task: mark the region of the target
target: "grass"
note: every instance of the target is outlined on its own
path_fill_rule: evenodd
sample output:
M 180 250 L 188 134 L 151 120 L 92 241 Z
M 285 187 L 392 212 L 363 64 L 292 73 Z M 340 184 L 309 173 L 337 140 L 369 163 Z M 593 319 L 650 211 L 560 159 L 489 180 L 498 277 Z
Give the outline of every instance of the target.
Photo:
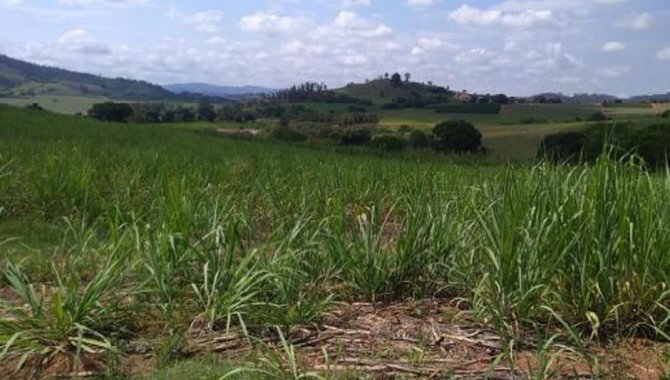
M 0 104 L 6 104 L 19 107 L 23 107 L 37 103 L 42 107 L 47 110 L 54 112 L 66 114 L 73 114 L 80 113 L 85 114 L 94 104 L 103 101 L 98 97 L 88 97 L 72 95 L 46 95 L 37 95 L 33 97 L 10 97 L 0 98 Z
M 468 306 L 465 312 L 500 333 L 508 343 L 523 340 L 527 331 L 546 331 L 549 344 L 556 331 L 576 342 L 640 335 L 670 334 L 668 288 L 670 269 L 670 173 L 646 173 L 634 160 L 615 162 L 604 155 L 595 166 L 559 167 L 547 165 L 457 165 L 449 158 L 382 157 L 374 154 L 335 152 L 269 142 L 225 139 L 167 126 L 113 124 L 43 112 L 1 107 L 0 112 L 0 241 L 16 237 L 0 253 L 4 272 L 0 283 L 11 295 L 0 307 L 0 350 L 3 362 L 18 366 L 57 353 L 75 358 L 113 355 L 129 337 L 180 337 L 195 329 L 210 331 L 241 329 L 252 334 L 279 326 L 285 332 L 319 320 L 334 302 L 372 301 L 386 303 L 412 298 L 457 297 Z M 280 366 L 270 356 L 265 372 L 290 369 L 293 377 L 311 373 L 296 365 Z M 30 224 L 50 232 L 44 238 L 28 230 Z M 284 342 L 282 359 L 295 354 L 290 343 Z M 553 360 L 541 347 L 539 354 L 545 362 Z

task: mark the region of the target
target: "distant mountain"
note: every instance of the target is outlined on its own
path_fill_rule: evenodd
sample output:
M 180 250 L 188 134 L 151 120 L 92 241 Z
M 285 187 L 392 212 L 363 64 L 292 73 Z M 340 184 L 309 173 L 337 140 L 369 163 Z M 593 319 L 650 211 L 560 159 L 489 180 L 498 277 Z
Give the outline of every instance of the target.
M 654 101 L 659 102 L 666 102 L 670 101 L 670 92 L 663 94 L 647 95 L 635 96 L 628 99 L 628 101 L 635 102 L 650 102 Z
M 613 102 L 619 99 L 618 97 L 606 94 L 592 94 L 584 93 L 571 95 L 567 95 L 560 93 L 541 93 L 530 98 L 535 98 L 539 96 L 543 96 L 547 99 L 560 99 L 564 103 L 592 104 L 597 104 L 605 102 Z
M 100 96 L 120 100 L 165 100 L 179 98 L 174 94 L 160 86 L 143 81 L 118 78 L 112 79 L 90 74 L 76 72 L 58 68 L 39 65 L 15 59 L 4 55 L 0 55 L 0 93 L 10 96 L 31 96 L 43 94 L 60 95 Z
M 176 94 L 188 93 L 195 94 L 200 94 L 210 96 L 227 97 L 227 98 L 244 96 L 255 95 L 269 94 L 273 92 L 273 90 L 268 88 L 257 86 L 221 86 L 202 83 L 185 83 L 181 84 L 177 84 L 165 85 L 164 88 Z

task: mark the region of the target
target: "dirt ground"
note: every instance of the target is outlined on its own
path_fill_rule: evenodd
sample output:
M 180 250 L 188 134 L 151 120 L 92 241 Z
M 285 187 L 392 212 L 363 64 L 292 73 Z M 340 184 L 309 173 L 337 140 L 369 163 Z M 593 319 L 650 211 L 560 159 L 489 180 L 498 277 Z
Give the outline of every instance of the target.
M 504 340 L 491 329 L 471 321 L 454 303 L 446 300 L 424 300 L 382 306 L 365 303 L 337 304 L 320 323 L 292 329 L 286 338 L 296 351 L 299 365 L 304 369 L 332 375 L 353 374 L 362 378 L 379 379 L 419 378 L 424 379 L 512 379 L 545 378 L 660 379 L 668 372 L 667 363 L 670 344 L 632 338 L 605 345 L 594 343 L 588 347 L 588 359 L 567 348 L 570 342 L 558 340 L 544 354 L 532 337 L 515 344 L 513 360 L 507 355 Z M 251 339 L 239 330 L 224 332 L 201 331 L 194 327 L 188 336 L 184 356 L 190 358 L 213 356 L 222 360 L 244 361 L 255 356 L 274 352 L 283 358 L 287 357 L 277 333 L 271 329 L 250 331 Z M 85 357 L 83 361 L 75 362 L 63 355 L 57 355 L 49 360 L 41 362 L 42 375 L 36 376 L 29 359 L 26 363 L 26 368 L 11 378 L 66 378 L 74 376 L 94 376 L 103 372 L 103 358 Z M 120 360 L 126 372 L 135 375 L 149 375 L 155 370 L 157 342 L 139 338 L 126 344 Z M 3 373 L 9 373 L 16 364 L 14 360 L 2 366 Z
M 645 340 L 633 339 L 606 346 L 595 345 L 589 348 L 589 361 L 581 355 L 560 348 L 560 341 L 545 354 L 553 365 L 542 366 L 538 347 L 531 339 L 519 343 L 513 361 L 505 356 L 502 339 L 491 330 L 461 317 L 462 313 L 451 302 L 419 301 L 380 307 L 362 303 L 339 305 L 321 324 L 295 329 L 290 335 L 290 341 L 296 348 L 304 368 L 331 373 L 357 373 L 369 378 L 391 379 L 395 378 L 514 379 L 535 378 L 538 372 L 549 378 L 660 379 L 666 372 L 662 354 L 668 349 L 668 345 Z M 225 356 L 252 348 L 243 343 L 245 339 L 236 334 L 218 335 L 194 335 L 190 339 L 190 350 L 194 353 L 214 352 Z M 281 355 L 281 348 L 276 339 L 268 338 L 266 344 L 274 346 Z

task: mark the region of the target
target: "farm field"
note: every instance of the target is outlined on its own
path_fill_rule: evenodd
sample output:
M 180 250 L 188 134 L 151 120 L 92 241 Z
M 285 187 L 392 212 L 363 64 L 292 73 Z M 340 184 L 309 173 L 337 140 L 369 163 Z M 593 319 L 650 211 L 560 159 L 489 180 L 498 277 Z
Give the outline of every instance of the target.
M 53 112 L 67 114 L 75 114 L 79 113 L 84 114 L 95 104 L 103 101 L 101 98 L 95 97 L 73 96 L 65 95 L 39 95 L 32 97 L 6 97 L 0 98 L 0 104 L 6 104 L 19 107 L 24 107 L 36 103 L 45 109 Z
M 201 378 L 298 378 L 299 374 L 332 378 L 353 378 L 391 372 L 402 378 L 418 375 L 464 378 L 569 376 L 615 378 L 621 374 L 657 378 L 667 374 L 669 319 L 670 177 L 666 172 L 649 173 L 630 163 L 618 163 L 605 157 L 593 166 L 516 165 L 464 163 L 448 156 L 407 157 L 311 148 L 265 140 L 229 139 L 178 125 L 142 125 L 105 123 L 89 119 L 0 106 L 0 295 L 0 363 L 4 372 L 27 378 L 31 369 L 42 368 L 45 374 L 95 374 L 104 378 L 158 379 Z M 539 139 L 544 132 L 580 126 L 572 124 L 482 127 L 487 142 L 512 152 L 521 135 Z

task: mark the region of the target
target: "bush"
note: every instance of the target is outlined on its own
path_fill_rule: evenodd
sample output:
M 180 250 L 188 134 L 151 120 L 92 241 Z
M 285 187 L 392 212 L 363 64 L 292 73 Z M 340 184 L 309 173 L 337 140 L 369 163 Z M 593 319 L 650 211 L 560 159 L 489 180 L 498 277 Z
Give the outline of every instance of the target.
M 407 142 L 403 139 L 399 137 L 392 135 L 383 135 L 375 137 L 372 141 L 371 145 L 376 148 L 387 152 L 400 151 L 406 148 Z
M 598 111 L 587 118 L 587 121 L 594 122 L 605 121 L 610 119 L 603 113 L 604 112 L 599 111 Z
M 664 167 L 668 162 L 670 150 L 670 124 L 664 124 L 660 125 L 654 125 L 636 132 L 631 139 L 636 153 L 651 167 Z
M 117 122 L 127 122 L 133 114 L 133 109 L 128 103 L 119 103 L 107 102 L 105 103 L 100 103 L 96 104 L 88 111 L 88 115 L 91 117 L 99 120 Z
M 614 149 L 609 153 L 613 157 L 621 157 L 632 149 L 633 134 L 629 124 L 622 124 L 600 123 L 583 132 L 568 132 L 558 133 L 546 136 L 541 143 L 538 152 L 538 157 L 555 162 L 567 162 L 576 163 L 580 161 L 589 162 L 595 162 L 597 158 L 601 155 L 607 146 L 611 146 Z
M 274 128 L 273 128 L 270 134 L 271 138 L 283 141 L 302 142 L 307 140 L 308 136 L 286 125 L 280 125 Z
M 337 140 L 340 145 L 368 145 L 371 140 L 371 128 L 364 126 L 354 126 L 350 127 L 339 129 L 333 132 L 332 136 Z
M 670 109 L 668 110 L 667 110 L 660 115 L 663 118 L 670 118 Z
M 414 149 L 424 149 L 430 146 L 430 140 L 428 135 L 424 132 L 420 130 L 413 130 L 409 135 L 409 146 Z
M 433 128 L 434 144 L 435 150 L 445 153 L 472 153 L 480 151 L 482 147 L 482 135 L 475 127 L 472 123 L 464 120 L 453 120 L 438 124 Z
M 404 133 L 410 132 L 412 129 L 409 125 L 403 124 L 402 126 L 401 124 L 398 130 L 399 132 Z
M 547 159 L 553 162 L 576 162 L 581 156 L 584 146 L 587 134 L 579 132 L 564 132 L 548 135 L 542 141 L 538 153 L 538 158 Z

